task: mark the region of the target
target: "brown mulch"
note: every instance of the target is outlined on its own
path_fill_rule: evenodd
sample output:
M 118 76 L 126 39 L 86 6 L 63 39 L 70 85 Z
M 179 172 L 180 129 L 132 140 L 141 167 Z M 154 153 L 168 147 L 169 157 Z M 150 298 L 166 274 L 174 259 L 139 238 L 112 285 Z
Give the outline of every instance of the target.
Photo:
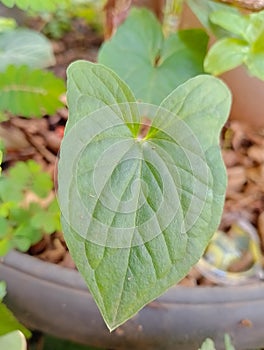
M 221 141 L 223 159 L 227 168 L 228 182 L 224 211 L 220 228 L 224 230 L 232 221 L 238 217 L 246 218 L 257 230 L 259 235 L 262 251 L 264 253 L 264 130 L 255 130 L 237 121 L 233 121 L 227 123 L 222 133 L 222 143 Z M 188 286 L 205 285 L 213 285 L 214 283 L 202 276 L 200 272 L 193 268 L 185 279 L 180 284 Z M 264 265 L 264 255 L 263 257 L 263 267 Z
M 249 220 L 258 230 L 261 246 L 264 252 L 264 130 L 253 130 L 236 121 L 232 121 L 227 124 L 222 133 L 222 151 L 228 174 L 228 185 L 224 213 L 230 216 L 238 214 Z M 29 119 L 14 117 L 0 125 L 0 138 L 4 139 L 7 151 L 5 159 L 4 167 L 8 167 L 20 160 L 34 159 L 42 164 L 43 168 L 53 175 L 60 144 L 63 134 L 68 112 L 66 106 L 52 116 L 46 116 L 40 119 Z M 52 41 L 57 61 L 56 66 L 52 68 L 55 73 L 62 78 L 66 77 L 66 68 L 72 62 L 78 59 L 96 60 L 97 52 L 102 38 L 81 22 L 76 21 L 73 26 L 73 30 L 65 35 L 61 41 Z M 43 240 L 30 249 L 29 254 L 36 256 L 47 261 L 71 268 L 75 267 L 67 249 L 62 233 L 58 232 L 50 236 L 45 236 Z M 211 282 L 202 277 L 198 270 L 192 269 L 189 274 L 181 283 L 182 285 L 195 286 L 199 284 L 211 284 Z M 222 227 L 226 223 L 222 222 Z

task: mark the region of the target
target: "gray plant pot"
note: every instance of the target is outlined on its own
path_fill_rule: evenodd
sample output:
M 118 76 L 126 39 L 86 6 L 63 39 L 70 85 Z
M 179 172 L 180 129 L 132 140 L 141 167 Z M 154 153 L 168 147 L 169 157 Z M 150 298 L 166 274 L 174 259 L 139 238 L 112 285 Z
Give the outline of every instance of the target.
M 142 309 L 135 317 L 113 332 L 109 333 L 85 284 L 78 272 L 55 265 L 41 261 L 33 257 L 13 251 L 0 264 L 0 279 L 7 282 L 8 292 L 5 302 L 22 322 L 30 328 L 42 331 L 58 337 L 109 349 L 143 350 L 183 350 L 198 349 L 205 338 L 210 337 L 216 341 L 217 349 L 223 349 L 223 333 L 229 333 L 237 350 L 259 348 L 264 346 L 264 283 L 259 282 L 248 286 L 230 287 L 202 287 L 192 288 L 175 286 L 162 296 Z

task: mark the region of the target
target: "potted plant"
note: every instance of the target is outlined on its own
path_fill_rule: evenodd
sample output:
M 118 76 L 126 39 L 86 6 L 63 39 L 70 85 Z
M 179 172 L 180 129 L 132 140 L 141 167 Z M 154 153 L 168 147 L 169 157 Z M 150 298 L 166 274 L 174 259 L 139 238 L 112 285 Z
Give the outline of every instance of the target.
M 106 67 L 85 62 L 78 62 L 69 69 L 68 101 L 70 110 L 70 117 L 61 156 L 60 175 L 60 197 L 66 238 L 79 267 L 86 275 L 90 268 L 91 288 L 108 322 L 116 305 L 117 280 L 127 267 L 122 259 L 114 259 L 116 255 L 131 251 L 131 256 L 140 258 L 140 246 L 149 247 L 151 254 L 147 255 L 155 261 L 161 245 L 150 246 L 161 238 L 161 231 L 154 230 L 146 231 L 153 236 L 137 236 L 131 247 L 131 232 L 121 237 L 118 230 L 111 231 L 115 246 L 105 235 L 94 236 L 93 225 L 90 232 L 86 231 L 88 221 L 82 221 L 81 213 L 92 213 L 95 219 L 106 219 L 100 224 L 109 224 L 109 211 L 115 205 L 104 192 L 105 196 L 102 200 L 105 208 L 96 208 L 95 203 L 97 192 L 104 189 L 105 179 L 112 167 L 114 176 L 111 180 L 112 190 L 119 195 L 127 175 L 126 169 L 133 169 L 134 160 L 149 164 L 140 180 L 133 182 L 133 193 L 124 193 L 125 203 L 139 187 L 147 197 L 153 198 L 153 205 L 158 205 L 160 190 L 153 185 L 162 183 L 158 170 L 161 163 L 152 164 L 155 155 L 168 141 L 173 149 L 166 148 L 164 164 L 168 167 L 174 164 L 173 154 L 180 152 L 182 157 L 177 158 L 179 174 L 170 168 L 171 178 L 167 176 L 168 184 L 173 185 L 172 179 L 181 179 L 182 191 L 190 184 L 198 184 L 201 177 L 209 187 L 209 192 L 201 191 L 206 206 L 199 206 L 197 200 L 192 202 L 182 194 L 178 197 L 186 200 L 189 206 L 184 209 L 181 202 L 169 201 L 171 208 L 164 206 L 161 217 L 167 207 L 166 217 L 170 216 L 169 224 L 177 219 L 173 215 L 180 207 L 190 220 L 184 223 L 194 237 L 192 255 L 188 255 L 189 260 L 181 260 L 185 252 L 185 231 L 177 237 L 179 258 L 177 267 L 183 264 L 172 278 L 180 279 L 187 271 L 192 263 L 198 259 L 218 224 L 224 197 L 225 177 L 218 146 L 219 131 L 227 115 L 230 100 L 228 92 L 219 81 L 211 77 L 197 77 L 181 85 L 160 105 L 138 104 L 128 86 Z M 29 326 L 85 343 L 116 348 L 168 349 L 198 347 L 206 336 L 211 335 L 221 347 L 223 333 L 229 332 L 238 348 L 262 347 L 263 286 L 259 283 L 241 287 L 213 287 L 197 288 L 173 287 L 165 294 L 149 304 L 130 320 L 110 334 L 105 325 L 80 275 L 75 271 L 70 271 L 39 261 L 34 263 L 34 272 L 31 265 L 32 257 L 21 255 L 13 251 L 0 266 L 1 276 L 8 281 L 10 301 L 22 320 Z M 127 303 L 122 302 L 121 322 L 130 315 L 135 313 L 135 292 L 139 296 L 138 300 L 141 305 L 155 297 L 157 292 L 165 289 L 167 284 L 172 285 L 170 278 L 159 287 L 150 288 L 154 265 L 161 281 L 171 265 L 163 250 L 158 257 L 163 263 L 153 265 L 144 278 L 140 269 L 143 264 L 129 265 L 131 272 L 125 283 Z M 130 153 L 120 168 L 115 169 L 112 159 L 123 149 L 119 144 L 130 145 L 131 139 L 136 150 Z M 183 175 L 185 166 L 195 163 L 194 150 L 202 165 L 200 169 L 194 167 L 187 180 Z M 143 287 L 149 289 L 150 294 L 140 294 L 140 290 L 133 289 L 135 276 L 141 281 Z M 201 219 L 209 216 L 210 208 L 214 209 L 215 218 L 209 226 Z M 221 178 L 216 189 L 211 187 L 213 182 L 208 169 Z M 211 121 L 213 134 L 201 133 L 201 127 Z M 197 228 L 191 225 L 203 226 L 203 230 L 198 233 L 204 236 L 204 246 L 200 246 Z M 117 229 L 121 227 L 126 212 L 119 212 L 120 216 L 115 221 Z M 152 120 L 152 126 L 138 118 L 143 114 Z M 187 209 L 198 209 L 194 222 Z M 152 148 L 144 150 L 144 158 L 137 153 L 149 143 Z M 39 301 L 48 295 L 45 308 L 40 308 Z M 178 192 L 171 185 L 168 190 L 163 184 L 169 199 L 171 191 Z M 197 108 L 203 106 L 208 113 L 198 113 Z M 59 319 L 47 314 L 47 308 L 53 311 Z M 97 269 L 101 262 L 104 268 L 101 276 Z M 154 63 L 159 64 L 162 57 L 153 57 Z M 201 189 L 198 185 L 191 189 L 198 194 Z M 132 200 L 130 208 L 139 209 Z M 151 173 L 157 180 L 149 181 Z M 130 310 L 124 310 L 131 300 Z M 152 184 L 148 190 L 143 183 Z M 183 221 L 175 222 L 180 228 Z M 196 125 L 195 116 L 201 118 Z M 68 205 L 68 195 L 71 201 L 70 209 Z M 106 251 L 106 261 L 101 251 Z M 86 160 L 91 167 L 85 168 Z M 109 324 L 113 329 L 118 324 Z M 73 322 L 76 327 L 74 333 L 72 327 Z M 88 182 L 89 193 L 85 191 Z M 169 223 L 163 223 L 166 230 Z M 148 212 L 140 218 L 148 217 Z M 179 106 L 180 100 L 186 102 Z M 175 142 L 176 130 L 178 143 Z M 209 90 L 213 98 L 209 99 Z M 159 144 L 160 140 L 164 140 L 164 144 Z M 216 105 L 223 107 L 216 110 Z M 37 288 L 32 294 L 33 286 Z M 95 176 L 91 178 L 91 170 Z M 99 180 L 93 183 L 91 179 Z

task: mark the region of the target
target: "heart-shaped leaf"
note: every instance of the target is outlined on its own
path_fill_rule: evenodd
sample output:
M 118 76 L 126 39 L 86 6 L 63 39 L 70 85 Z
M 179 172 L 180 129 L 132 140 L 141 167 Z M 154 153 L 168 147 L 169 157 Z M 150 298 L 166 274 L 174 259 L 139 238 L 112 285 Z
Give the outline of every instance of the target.
M 84 277 L 109 328 L 114 329 L 131 317 L 147 303 L 157 297 L 187 274 L 191 266 L 197 262 L 219 223 L 225 194 L 226 176 L 218 144 L 219 133 L 228 115 L 230 104 L 230 93 L 221 80 L 208 76 L 199 76 L 188 81 L 172 92 L 159 106 L 137 103 L 126 85 L 107 67 L 86 62 L 76 62 L 68 68 L 68 99 L 70 110 L 68 129 L 62 144 L 59 166 L 59 195 L 65 239 L 78 268 Z M 140 125 L 140 117 L 148 117 L 152 126 Z
M 110 41 L 103 44 L 100 50 L 98 59 L 100 63 L 104 64 L 114 70 L 120 77 L 126 81 L 134 93 L 137 99 L 151 103 L 158 104 L 174 89 L 179 85 L 188 79 L 204 72 L 203 69 L 203 62 L 206 52 L 208 40 L 207 34 L 203 31 L 199 29 L 179 31 L 165 39 L 163 35 L 161 25 L 151 12 L 146 9 L 132 9 L 128 18 L 118 29 L 115 35 Z

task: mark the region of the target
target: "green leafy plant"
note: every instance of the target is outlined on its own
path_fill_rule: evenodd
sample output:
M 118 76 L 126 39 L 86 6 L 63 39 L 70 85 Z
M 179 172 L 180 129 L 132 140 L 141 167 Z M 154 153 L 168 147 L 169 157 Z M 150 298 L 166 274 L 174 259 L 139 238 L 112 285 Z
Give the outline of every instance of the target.
M 0 349 L 21 350 L 26 350 L 26 342 L 25 337 L 29 338 L 31 336 L 31 332 L 26 329 L 23 325 L 18 322 L 12 313 L 2 302 L 6 294 L 6 285 L 4 281 L 0 281 Z M 2 161 L 2 153 L 0 150 L 0 165 Z M 1 166 L 0 171 L 1 173 Z
M 206 56 L 204 63 L 205 71 L 214 75 L 218 75 L 230 70 L 243 64 L 246 66 L 250 74 L 264 80 L 264 25 L 264 11 L 254 13 L 246 14 L 234 7 L 224 4 L 209 0 L 187 0 L 188 4 L 204 26 L 208 30 L 215 35 L 218 39 L 209 50 Z
M 52 181 L 48 173 L 44 173 L 41 169 L 40 165 L 31 160 L 26 162 L 18 162 L 10 169 L 8 174 L 4 174 L 0 180 L 0 256 L 5 255 L 11 248 L 16 248 L 22 251 L 27 251 L 31 245 L 38 242 L 43 236 L 43 234 L 50 234 L 56 231 L 60 230 L 60 217 L 58 205 L 56 199 L 52 197 L 48 197 L 52 189 L 53 185 Z
M 205 70 L 212 74 L 217 75 L 243 64 L 246 66 L 251 74 L 263 80 L 264 80 L 264 11 L 258 13 L 246 14 L 241 14 L 238 10 L 236 14 L 226 10 L 213 12 L 210 16 L 210 21 L 215 24 L 223 28 L 229 32 L 229 36 L 221 39 L 214 44 L 207 54 L 205 61 Z
M 82 20 L 86 22 L 89 26 L 98 31 L 102 31 L 102 23 L 103 21 L 102 16 L 103 0 L 91 1 L 84 1 L 72 0 L 67 4 L 62 4 L 58 6 L 56 12 L 47 12 L 41 13 L 41 17 L 46 23 L 43 28 L 42 32 L 52 38 L 58 39 L 62 37 L 64 34 L 72 29 L 72 21 L 77 18 Z
M 230 93 L 221 81 L 210 76 L 198 76 L 177 87 L 159 105 L 139 104 L 129 88 L 114 72 L 102 65 L 81 61 L 72 64 L 68 70 L 68 88 L 69 120 L 62 145 L 59 166 L 59 196 L 63 228 L 66 241 L 79 270 L 83 275 L 108 327 L 112 330 L 130 318 L 147 303 L 157 297 L 187 274 L 191 266 L 198 261 L 219 223 L 225 196 L 226 176 L 218 142 L 220 130 L 227 118 L 230 106 Z M 151 127 L 143 121 L 148 117 Z
M 0 33 L 0 97 L 1 101 L 0 106 L 0 113 L 12 113 L 20 116 L 29 117 L 40 117 L 47 113 L 52 114 L 63 105 L 59 98 L 65 90 L 65 85 L 63 80 L 55 77 L 53 73 L 44 71 L 39 69 L 49 67 L 55 63 L 55 58 L 53 54 L 52 46 L 48 39 L 42 34 L 32 30 L 19 28 L 14 28 L 14 21 L 8 19 L 9 22 L 3 22 L 3 29 Z M 10 24 L 8 28 L 7 23 Z
M 101 47 L 99 54 L 98 61 L 114 70 L 121 78 L 125 80 L 135 94 L 136 98 L 145 102 L 158 104 L 174 89 L 179 85 L 188 79 L 204 72 L 203 67 L 203 63 L 207 49 L 208 37 L 206 33 L 199 29 L 179 31 L 165 38 L 162 32 L 162 26 L 151 12 L 146 9 L 137 9 L 135 8 L 131 10 L 128 18 L 117 30 L 116 34 L 107 42 Z

